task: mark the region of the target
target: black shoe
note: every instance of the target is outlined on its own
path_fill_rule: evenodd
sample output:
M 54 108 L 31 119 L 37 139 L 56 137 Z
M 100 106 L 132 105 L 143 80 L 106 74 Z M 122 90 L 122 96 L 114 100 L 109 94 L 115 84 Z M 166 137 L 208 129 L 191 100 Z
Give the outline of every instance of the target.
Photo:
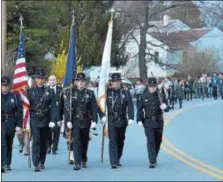
M 51 149 L 48 149 L 47 152 L 49 155 L 51 153 Z
M 41 168 L 42 164 L 40 162 L 37 166 L 36 165 L 34 170 L 35 172 L 39 172 Z
M 118 165 L 120 167 L 123 165 L 119 162 Z
M 112 170 L 113 169 L 116 169 L 118 167 L 116 166 L 118 165 L 115 164 L 111 165 Z
M 72 165 L 74 164 L 74 161 L 72 160 L 70 160 L 69 164 Z
M 19 145 L 19 153 L 22 153 L 23 152 L 24 144 L 20 144 L 22 145 Z
M 157 165 L 156 163 L 152 163 L 152 165 L 151 163 L 149 167 L 151 168 L 155 168 Z
M 53 155 L 57 155 L 57 152 L 55 151 L 52 152 Z
M 5 173 L 6 169 L 6 166 L 2 166 L 1 168 L 1 172 L 4 173 Z
M 24 156 L 28 156 L 28 153 L 24 153 Z
M 41 169 L 45 169 L 45 165 L 43 164 L 41 164 Z
M 75 170 L 80 170 L 81 168 L 81 166 L 80 165 L 76 165 L 72 168 Z
M 82 162 L 82 168 L 87 168 L 86 162 Z
M 6 166 L 6 170 L 11 171 L 11 167 L 12 166 L 8 165 Z

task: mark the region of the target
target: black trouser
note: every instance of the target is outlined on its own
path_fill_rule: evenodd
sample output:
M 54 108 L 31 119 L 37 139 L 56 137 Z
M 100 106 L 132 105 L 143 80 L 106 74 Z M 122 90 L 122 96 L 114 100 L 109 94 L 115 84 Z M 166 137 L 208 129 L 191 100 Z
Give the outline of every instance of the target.
M 90 128 L 85 128 L 73 127 L 72 135 L 73 141 L 73 147 L 74 155 L 75 165 L 81 165 L 81 162 L 87 162 L 87 155 L 88 145 L 90 138 L 89 134 L 90 130 Z
M 2 139 L 2 165 L 10 165 L 12 160 L 12 154 L 13 144 L 13 140 L 15 136 L 15 131 L 14 122 L 10 120 L 6 121 L 3 121 L 5 122 L 1 124 L 2 128 L 2 135 L 1 133 Z
M 217 86 L 213 86 L 213 97 L 216 98 L 217 98 Z
M 125 137 L 126 127 L 122 127 L 108 126 L 108 130 L 109 144 L 109 153 L 110 161 L 111 165 L 117 165 L 122 155 L 123 151 Z
M 182 97 L 179 97 L 179 105 L 181 109 L 182 107 L 182 99 L 183 101 Z
M 156 161 L 160 148 L 162 140 L 163 128 L 155 128 L 145 127 L 144 130 L 145 130 L 145 134 L 147 138 L 147 145 L 148 157 L 151 164 L 154 163 L 156 163 Z
M 10 165 L 12 160 L 12 155 L 13 141 L 15 134 L 15 132 L 7 132 L 7 128 L 5 127 L 4 123 L 1 124 L 2 128 L 1 135 L 2 139 L 1 142 L 2 142 L 1 146 L 2 154 L 1 158 L 2 166 L 6 165 Z
M 137 100 L 136 105 L 138 109 L 138 103 L 139 105 L 140 98 L 142 94 L 136 94 L 136 98 Z
M 50 150 L 52 145 L 52 151 L 55 152 L 58 150 L 58 146 L 60 135 L 60 127 L 58 126 L 56 126 L 52 129 L 50 129 L 49 136 L 48 145 L 48 147 Z
M 32 146 L 32 159 L 34 166 L 38 166 L 40 164 L 38 163 L 44 164 L 46 159 L 47 149 L 47 142 L 49 138 L 49 128 L 47 127 L 38 127 L 38 120 L 32 119 L 31 117 L 31 132 L 33 141 Z

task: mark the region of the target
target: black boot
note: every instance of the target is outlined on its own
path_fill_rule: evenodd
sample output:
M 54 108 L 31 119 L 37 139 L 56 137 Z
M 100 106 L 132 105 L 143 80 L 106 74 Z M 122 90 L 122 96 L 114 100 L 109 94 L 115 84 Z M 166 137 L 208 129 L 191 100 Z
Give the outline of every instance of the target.
M 151 163 L 149 167 L 152 168 L 154 168 L 158 165 L 155 163 Z
M 120 168 L 122 166 L 119 160 L 118 165 Z
M 36 165 L 34 171 L 37 172 L 39 172 L 41 168 L 42 165 L 41 164 L 40 162 L 37 166 Z
M 111 165 L 112 170 L 113 169 L 116 169 L 118 167 L 116 166 L 118 165 L 115 164 Z
M 6 167 L 6 170 L 11 171 L 11 167 L 9 163 Z
M 79 165 L 74 165 L 73 169 L 76 170 L 80 170 L 81 168 L 82 167 L 78 164 Z
M 55 151 L 52 152 L 53 155 L 57 155 L 57 152 Z
M 86 162 L 82 162 L 82 168 L 87 168 Z
M 45 169 L 45 165 L 43 164 L 41 164 L 41 169 Z
M 48 147 L 47 153 L 50 154 L 51 153 L 51 149 L 49 148 Z
M 1 168 L 1 172 L 4 173 L 5 173 L 6 169 L 6 166 L 2 166 Z
M 70 165 L 73 165 L 74 163 L 73 159 L 72 161 L 71 159 L 69 162 Z

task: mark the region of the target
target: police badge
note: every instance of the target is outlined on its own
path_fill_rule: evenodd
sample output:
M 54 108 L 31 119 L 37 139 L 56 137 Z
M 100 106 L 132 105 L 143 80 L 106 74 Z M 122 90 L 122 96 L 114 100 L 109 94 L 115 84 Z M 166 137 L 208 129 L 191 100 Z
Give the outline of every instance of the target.
M 14 103 L 14 99 L 11 99 L 11 103 Z
M 49 91 L 48 92 L 47 90 L 46 95 L 49 96 Z
M 124 93 L 123 95 L 122 93 L 122 99 L 126 98 L 125 97 Z

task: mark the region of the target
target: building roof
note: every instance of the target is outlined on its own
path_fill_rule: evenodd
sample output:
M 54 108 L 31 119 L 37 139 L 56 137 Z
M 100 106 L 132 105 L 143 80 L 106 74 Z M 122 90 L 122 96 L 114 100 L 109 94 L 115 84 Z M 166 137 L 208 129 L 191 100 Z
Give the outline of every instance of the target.
M 182 48 L 187 47 L 191 44 L 190 43 L 195 41 L 199 39 L 212 30 L 214 29 L 212 28 L 201 28 L 197 29 L 192 29 L 185 31 L 173 32 L 168 34 L 166 33 L 160 33 L 150 32 L 149 34 L 153 37 L 167 45 L 171 48 L 174 49 L 172 48 L 178 49 Z

